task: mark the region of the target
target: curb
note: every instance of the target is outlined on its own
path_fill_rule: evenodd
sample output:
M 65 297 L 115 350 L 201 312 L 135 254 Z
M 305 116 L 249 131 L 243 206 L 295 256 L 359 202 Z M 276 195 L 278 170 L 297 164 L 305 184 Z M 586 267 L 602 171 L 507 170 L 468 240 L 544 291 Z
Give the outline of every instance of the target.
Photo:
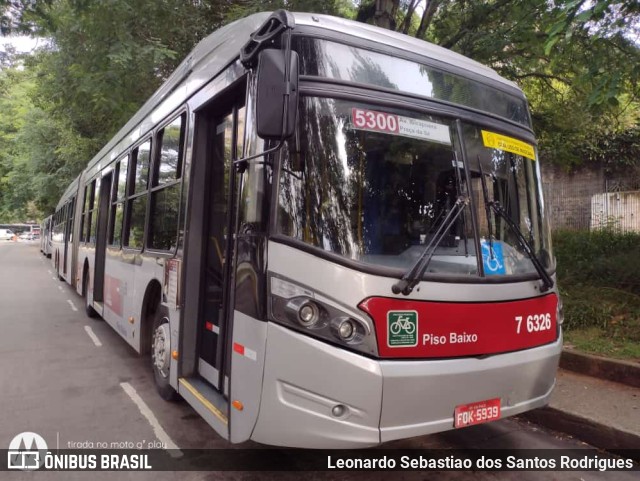
M 640 462 L 640 436 L 630 433 L 551 407 L 544 407 L 521 415 L 529 421 L 572 436 L 593 446 L 614 454 L 619 454 L 627 458 Z
M 582 374 L 607 380 L 625 384 L 631 386 L 640 388 L 640 363 L 636 363 L 627 361 L 615 360 L 564 349 L 561 356 L 560 363 L 561 368 Z

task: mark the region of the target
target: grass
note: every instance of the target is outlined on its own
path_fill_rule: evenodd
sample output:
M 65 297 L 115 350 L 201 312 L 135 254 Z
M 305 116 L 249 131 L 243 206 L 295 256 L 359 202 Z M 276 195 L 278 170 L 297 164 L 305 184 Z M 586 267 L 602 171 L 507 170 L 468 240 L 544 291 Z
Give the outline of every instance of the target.
M 554 244 L 558 265 L 558 283 L 564 304 L 565 318 L 564 328 L 566 344 L 584 352 L 615 358 L 640 361 L 640 283 L 640 234 L 621 234 L 606 230 L 594 232 L 559 232 L 554 235 Z
M 570 330 L 565 332 L 565 347 L 573 348 L 580 351 L 611 358 L 627 360 L 640 362 L 640 343 L 610 337 L 605 330 L 597 328 L 584 328 L 586 329 Z

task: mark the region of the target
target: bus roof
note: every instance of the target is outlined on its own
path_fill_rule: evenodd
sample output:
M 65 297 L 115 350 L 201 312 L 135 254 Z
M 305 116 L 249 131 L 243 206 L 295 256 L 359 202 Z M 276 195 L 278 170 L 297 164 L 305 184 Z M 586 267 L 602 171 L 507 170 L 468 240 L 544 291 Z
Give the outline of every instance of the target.
M 146 118 L 170 95 L 175 93 L 184 102 L 239 57 L 240 50 L 249 39 L 250 35 L 266 21 L 272 12 L 260 12 L 231 23 L 217 30 L 199 42 L 194 49 L 140 109 L 100 151 L 89 163 L 88 168 L 92 167 L 111 152 L 126 136 L 132 135 L 134 141 L 145 132 L 135 132 L 136 127 Z M 518 88 L 516 84 L 501 77 L 492 69 L 466 57 L 428 42 L 375 26 L 332 16 L 307 13 L 292 13 L 296 25 L 330 30 L 342 34 L 386 45 L 431 59 L 485 77 L 490 81 L 497 82 L 510 89 Z M 115 160 L 110 157 L 107 161 Z

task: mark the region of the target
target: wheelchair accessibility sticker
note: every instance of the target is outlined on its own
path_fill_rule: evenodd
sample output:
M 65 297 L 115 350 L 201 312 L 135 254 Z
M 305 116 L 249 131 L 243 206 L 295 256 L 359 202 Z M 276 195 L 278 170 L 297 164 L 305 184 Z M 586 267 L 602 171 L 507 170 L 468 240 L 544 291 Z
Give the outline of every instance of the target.
M 506 274 L 506 271 L 504 263 L 503 248 L 501 243 L 495 241 L 490 244 L 488 241 L 482 239 L 481 244 L 483 263 L 484 270 L 486 275 L 502 275 Z

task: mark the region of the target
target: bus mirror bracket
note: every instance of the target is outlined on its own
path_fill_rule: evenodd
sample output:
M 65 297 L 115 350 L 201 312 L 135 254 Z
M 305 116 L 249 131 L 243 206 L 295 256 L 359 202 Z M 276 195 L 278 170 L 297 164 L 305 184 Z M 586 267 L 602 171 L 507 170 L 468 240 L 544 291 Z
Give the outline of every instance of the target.
M 298 93 L 298 53 L 287 49 L 265 49 L 260 52 L 257 69 L 256 118 L 258 136 L 266 140 L 285 140 L 293 135 L 297 119 Z M 289 58 L 289 64 L 287 67 L 287 58 Z

